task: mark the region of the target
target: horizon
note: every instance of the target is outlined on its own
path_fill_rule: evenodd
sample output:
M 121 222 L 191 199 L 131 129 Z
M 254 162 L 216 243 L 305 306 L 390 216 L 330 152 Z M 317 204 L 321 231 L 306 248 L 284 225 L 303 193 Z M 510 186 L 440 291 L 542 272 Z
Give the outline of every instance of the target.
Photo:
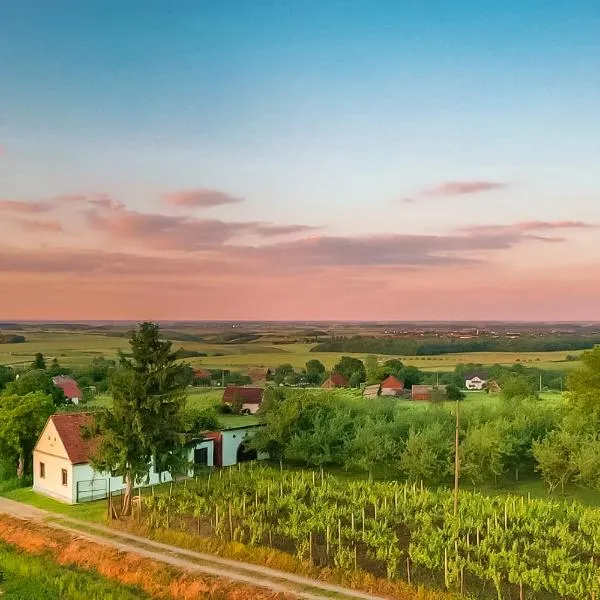
M 0 27 L 0 52 L 11 59 L 0 63 L 0 78 L 5 84 L 0 100 L 0 313 L 3 321 L 55 323 L 134 322 L 545 323 L 600 323 L 600 220 L 600 186 L 596 174 L 600 142 L 600 3 L 584 0 L 575 6 L 559 1 L 522 3 L 434 2 L 420 5 L 381 0 L 286 3 L 169 3 L 67 2 L 58 6 L 39 0 L 8 0 Z

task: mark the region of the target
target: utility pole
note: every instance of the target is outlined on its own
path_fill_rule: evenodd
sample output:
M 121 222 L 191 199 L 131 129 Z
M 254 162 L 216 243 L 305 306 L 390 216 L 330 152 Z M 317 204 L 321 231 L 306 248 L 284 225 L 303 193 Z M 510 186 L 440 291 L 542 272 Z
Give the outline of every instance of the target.
M 224 373 L 224 369 L 222 369 L 222 385 L 223 389 L 225 387 L 225 383 L 224 379 L 225 379 Z
M 460 400 L 456 399 L 456 414 L 455 437 L 455 462 L 454 485 L 454 516 L 457 516 L 458 512 L 458 497 L 459 489 L 460 469 L 459 446 L 460 413 L 459 404 L 460 406 Z
M 440 388 L 439 387 L 439 371 L 436 371 L 436 387 Z
M 539 391 L 541 394 L 542 390 L 542 375 L 540 372 L 539 381 Z

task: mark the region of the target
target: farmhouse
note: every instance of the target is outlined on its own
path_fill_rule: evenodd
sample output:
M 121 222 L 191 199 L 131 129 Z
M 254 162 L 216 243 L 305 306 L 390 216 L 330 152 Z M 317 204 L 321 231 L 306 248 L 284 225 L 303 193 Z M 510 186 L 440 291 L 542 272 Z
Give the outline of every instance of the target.
M 233 404 L 237 401 L 242 403 L 241 408 L 243 412 L 248 412 L 252 414 L 256 413 L 263 399 L 264 391 L 262 388 L 245 387 L 230 385 L 225 388 L 223 396 L 223 403 L 231 406 Z
M 381 386 L 381 395 L 388 396 L 398 396 L 403 394 L 404 386 L 404 382 L 392 375 L 390 375 L 382 381 Z
M 466 389 L 471 390 L 480 390 L 484 389 L 488 379 L 488 373 L 484 371 L 474 371 L 476 372 L 465 373 L 465 385 Z
M 194 370 L 194 374 L 195 378 L 201 380 L 210 381 L 211 379 L 211 372 L 203 367 L 199 367 Z
M 412 400 L 419 401 L 430 401 L 432 397 L 433 386 L 429 385 L 412 385 L 411 396 Z
M 79 404 L 83 397 L 83 395 L 76 381 L 70 377 L 63 375 L 52 377 L 53 384 L 62 390 L 66 398 L 74 404 Z
M 349 387 L 348 380 L 344 376 L 339 373 L 333 372 L 328 378 L 322 385 L 321 387 L 326 389 L 343 388 Z
M 90 413 L 64 413 L 50 416 L 38 440 L 33 453 L 34 480 L 33 489 L 37 492 L 69 504 L 106 498 L 109 492 L 125 489 L 123 478 L 95 471 L 90 463 L 90 458 L 97 448 L 98 440 L 84 440 L 81 429 L 91 423 Z M 218 432 L 207 432 L 188 442 L 186 449 L 189 467 L 186 475 L 192 477 L 197 468 L 217 466 L 229 466 L 243 461 L 266 458 L 266 455 L 259 455 L 247 447 L 247 442 L 262 425 L 256 424 Z M 145 486 L 171 481 L 173 476 L 167 472 L 157 473 L 153 460 L 146 480 L 141 484 Z

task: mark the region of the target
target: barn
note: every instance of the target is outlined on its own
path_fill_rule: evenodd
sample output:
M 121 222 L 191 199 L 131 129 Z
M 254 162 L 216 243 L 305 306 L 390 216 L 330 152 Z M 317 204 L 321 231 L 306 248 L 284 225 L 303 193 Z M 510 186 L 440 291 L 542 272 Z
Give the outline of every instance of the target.
M 381 384 L 381 392 L 380 392 L 382 396 L 399 396 L 403 394 L 404 386 L 404 382 L 392 375 L 390 375 L 384 379 Z
M 248 412 L 252 414 L 256 413 L 262 402 L 264 395 L 264 389 L 256 387 L 246 387 L 230 385 L 225 388 L 223 396 L 223 403 L 232 406 L 236 401 L 241 403 L 241 408 L 243 412 Z
M 349 385 L 348 380 L 344 376 L 339 373 L 333 372 L 322 385 L 321 387 L 326 389 L 343 388 L 347 388 Z

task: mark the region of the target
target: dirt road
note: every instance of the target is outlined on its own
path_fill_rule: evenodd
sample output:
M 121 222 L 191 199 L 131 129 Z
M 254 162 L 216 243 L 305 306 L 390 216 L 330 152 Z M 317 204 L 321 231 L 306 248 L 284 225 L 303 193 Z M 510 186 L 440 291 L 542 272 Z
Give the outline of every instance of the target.
M 358 599 L 367 600 L 381 600 L 382 596 L 376 596 L 258 565 L 223 558 L 213 555 L 196 552 L 161 543 L 120 531 L 98 524 L 75 519 L 0 497 L 0 513 L 23 519 L 43 522 L 47 526 L 69 532 L 97 543 L 112 547 L 124 552 L 129 552 L 167 564 L 191 572 L 199 572 L 234 581 L 268 589 L 276 592 L 290 594 L 309 600 L 322 600 L 336 598 L 342 600 Z

